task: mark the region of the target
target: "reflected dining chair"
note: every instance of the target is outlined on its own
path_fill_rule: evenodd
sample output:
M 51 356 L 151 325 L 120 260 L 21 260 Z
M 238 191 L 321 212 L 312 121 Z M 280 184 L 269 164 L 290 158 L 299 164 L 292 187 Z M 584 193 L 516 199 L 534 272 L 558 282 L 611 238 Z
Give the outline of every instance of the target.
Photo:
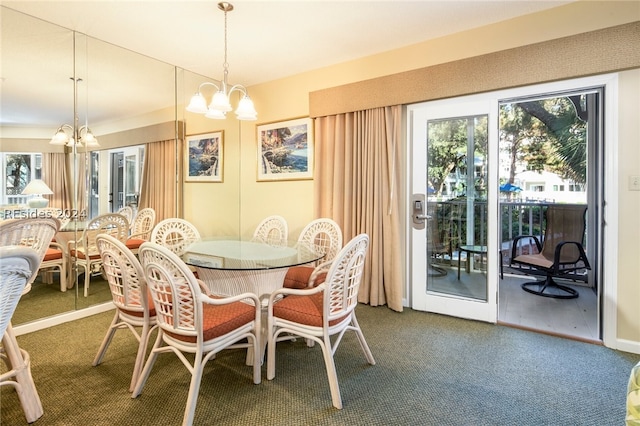
M 282 216 L 276 215 L 272 215 L 262 220 L 255 229 L 253 236 L 253 241 L 258 241 L 276 246 L 283 246 L 287 245 L 288 233 L 288 226 L 286 221 Z
M 130 225 L 131 226 L 132 226 L 134 217 L 134 211 L 132 207 L 128 206 L 124 206 L 119 209 L 118 209 L 116 213 L 123 215 L 127 220 Z
M 144 208 L 139 210 L 135 217 L 131 227 L 131 234 L 126 241 L 126 246 L 135 254 L 137 254 L 140 245 L 146 241 L 150 241 L 152 231 L 155 225 L 156 217 L 156 211 L 152 208 Z
M 342 232 L 339 225 L 331 219 L 327 218 L 320 218 L 312 221 L 303 228 L 298 239 L 298 246 L 302 245 L 311 248 L 315 251 L 325 253 L 324 257 L 310 266 L 300 266 L 289 268 L 285 277 L 283 286 L 286 288 L 305 288 L 320 284 L 322 279 L 317 280 L 314 282 L 308 282 L 311 275 L 318 264 L 332 261 L 336 256 L 342 247 Z
M 129 224 L 127 220 L 123 215 L 116 213 L 108 213 L 96 217 L 89 222 L 83 232 L 80 241 L 69 241 L 69 254 L 71 258 L 75 259 L 77 266 L 83 268 L 85 273 L 84 282 L 84 297 L 88 296 L 90 280 L 91 275 L 100 271 L 102 264 L 102 260 L 97 246 L 96 239 L 99 234 L 108 234 L 113 236 L 120 241 L 125 242 L 128 235 L 129 229 Z
M 132 395 L 133 398 L 139 396 L 159 354 L 170 352 L 175 353 L 192 375 L 182 425 L 192 425 L 204 366 L 219 352 L 228 348 L 250 348 L 254 360 L 258 358 L 260 349 L 261 305 L 257 296 L 251 293 L 244 293 L 233 297 L 217 298 L 210 297 L 201 292 L 199 284 L 187 266 L 177 255 L 167 248 L 152 242 L 146 242 L 140 247 L 139 256 L 156 311 L 158 328 L 158 335 Z M 253 383 L 257 384 L 261 383 L 261 363 L 253 362 Z M 195 355 L 187 360 L 185 353 Z M 176 388 L 170 390 L 175 396 Z
M 56 254 L 54 253 L 59 245 L 54 243 L 52 246 L 52 241 L 59 228 L 60 223 L 56 218 L 40 218 L 8 219 L 0 222 L 0 246 L 18 245 L 33 248 L 39 253 L 39 268 L 43 268 L 42 263 L 49 251 L 49 257 L 45 263 L 44 268 L 59 267 L 61 271 L 61 289 L 67 285 L 62 272 L 63 268 L 62 263 L 66 259 L 61 247 Z M 36 273 L 26 285 L 25 293 L 31 290 L 31 286 L 37 275 Z
M 10 322 L 21 295 L 25 293 L 28 283 L 32 282 L 39 268 L 41 258 L 39 253 L 33 248 L 22 246 L 1 246 L 0 251 L 0 331 L 2 338 L 2 347 L 0 351 L 0 357 L 8 367 L 8 371 L 0 374 L 0 386 L 12 386 L 16 391 L 26 419 L 28 423 L 32 423 L 43 415 L 43 408 L 30 371 L 30 358 L 28 353 L 19 347 Z
M 201 239 L 199 232 L 193 224 L 186 220 L 179 218 L 167 218 L 158 223 L 152 230 L 150 241 L 165 247 L 180 257 L 189 245 Z
M 142 268 L 136 256 L 120 241 L 108 234 L 100 234 L 95 238 L 102 261 L 103 268 L 109 284 L 113 302 L 116 307 L 116 312 L 102 343 L 91 365 L 96 366 L 101 363 L 116 331 L 127 328 L 131 331 L 139 343 L 129 390 L 132 392 L 143 367 L 150 334 L 156 326 L 156 318 L 155 309 L 148 295 L 147 287 Z
M 342 404 L 335 365 L 334 355 L 346 331 L 354 331 L 369 364 L 374 365 L 375 361 L 356 318 L 355 313 L 359 286 L 364 272 L 364 266 L 369 240 L 367 234 L 360 234 L 347 243 L 330 265 L 325 281 L 316 287 L 304 290 L 283 288 L 272 293 L 269 298 L 267 318 L 268 346 L 267 369 L 267 380 L 275 379 L 276 359 L 276 345 L 280 335 L 286 333 L 299 336 L 318 343 L 322 350 L 329 383 L 333 406 L 341 410 Z M 324 264 L 316 268 L 322 269 Z

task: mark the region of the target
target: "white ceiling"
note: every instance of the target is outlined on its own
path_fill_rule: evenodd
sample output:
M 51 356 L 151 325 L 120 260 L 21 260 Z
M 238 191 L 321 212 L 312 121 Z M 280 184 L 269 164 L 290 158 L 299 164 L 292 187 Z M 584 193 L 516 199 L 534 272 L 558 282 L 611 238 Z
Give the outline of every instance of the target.
M 234 0 L 234 11 L 228 13 L 228 47 L 229 81 L 248 86 L 363 57 L 566 4 L 572 1 L 511 0 L 495 1 L 470 0 L 466 1 L 367 1 L 363 0 L 337 1 L 320 0 L 300 1 Z M 0 0 L 3 6 L 94 37 L 125 48 L 215 79 L 221 79 L 224 54 L 224 13 L 218 9 L 216 0 L 199 1 L 155 0 L 123 1 L 30 1 Z M 3 94 L 10 91 L 9 84 L 14 77 L 5 75 L 7 68 L 3 65 Z M 10 113 L 11 106 L 3 101 L 3 116 Z M 3 51 L 8 48 L 3 42 Z

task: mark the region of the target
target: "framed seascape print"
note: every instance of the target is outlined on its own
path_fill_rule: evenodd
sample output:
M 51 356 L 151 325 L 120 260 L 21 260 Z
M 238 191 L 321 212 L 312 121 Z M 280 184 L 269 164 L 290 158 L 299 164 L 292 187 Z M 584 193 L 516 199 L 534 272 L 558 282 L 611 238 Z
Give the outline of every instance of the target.
M 185 148 L 186 149 L 185 158 L 185 181 L 200 182 L 223 182 L 223 131 L 187 136 Z
M 284 121 L 262 124 L 257 126 L 258 149 L 257 154 L 258 174 L 257 181 L 299 180 L 313 178 L 313 155 L 314 151 L 312 121 L 310 118 L 300 118 Z

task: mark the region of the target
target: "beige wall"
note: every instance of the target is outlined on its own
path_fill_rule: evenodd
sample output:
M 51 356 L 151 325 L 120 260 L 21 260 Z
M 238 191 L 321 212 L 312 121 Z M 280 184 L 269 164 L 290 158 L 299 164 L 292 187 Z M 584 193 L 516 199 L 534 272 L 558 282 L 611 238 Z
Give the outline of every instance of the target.
M 618 272 L 617 316 L 618 326 L 617 335 L 619 339 L 640 342 L 640 191 L 630 191 L 629 186 L 629 176 L 640 176 L 640 69 L 621 73 L 619 79 L 618 128 L 618 160 L 616 177 L 618 190 L 618 216 L 604 220 L 616 220 L 619 231 L 617 268 Z
M 602 2 L 580 1 L 562 7 L 417 44 L 393 51 L 255 86 L 249 88 L 259 114 L 258 122 L 244 122 L 240 124 L 240 132 L 229 132 L 227 127 L 215 126 L 216 130 L 225 129 L 225 184 L 237 185 L 240 216 L 239 233 L 249 236 L 256 224 L 264 217 L 271 214 L 281 214 L 289 223 L 290 237 L 296 238 L 304 225 L 313 218 L 313 181 L 273 182 L 256 182 L 256 124 L 282 120 L 309 115 L 308 96 L 309 92 L 493 52 L 640 20 L 640 2 Z M 638 121 L 640 75 L 637 70 L 623 73 L 620 82 L 621 91 L 618 151 L 620 160 L 618 179 L 620 183 L 620 212 L 618 218 L 621 234 L 619 246 L 618 338 L 640 343 L 639 284 L 640 271 L 639 222 L 640 192 L 631 192 L 626 189 L 628 176 L 632 174 L 640 175 L 640 131 Z M 207 232 L 216 233 L 217 225 L 211 221 L 210 215 L 217 209 L 228 209 L 214 199 L 221 190 L 214 184 L 188 184 L 185 188 L 185 217 Z M 214 130 L 199 122 L 194 126 L 203 131 Z M 187 133 L 192 134 L 192 120 L 187 116 Z M 223 126 L 238 126 L 234 120 L 227 120 Z M 230 216 L 238 210 L 229 207 Z M 237 179 L 228 181 L 230 173 Z M 228 168 L 232 163 L 237 169 Z

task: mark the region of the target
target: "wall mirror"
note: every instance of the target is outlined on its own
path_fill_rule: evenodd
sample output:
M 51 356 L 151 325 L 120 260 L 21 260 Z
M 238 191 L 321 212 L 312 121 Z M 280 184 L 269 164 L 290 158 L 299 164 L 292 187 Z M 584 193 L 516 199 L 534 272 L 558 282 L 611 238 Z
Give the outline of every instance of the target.
M 92 216 L 116 210 L 123 205 L 137 205 L 143 170 L 146 144 L 173 139 L 183 140 L 186 132 L 184 106 L 185 101 L 205 78 L 156 60 L 15 11 L 6 7 L 1 7 L 2 67 L 0 148 L 5 186 L 3 205 L 16 203 L 8 197 L 6 157 L 14 153 L 37 154 L 50 152 L 67 153 L 73 179 L 78 188 L 76 204 L 87 207 L 87 216 Z M 102 304 L 111 300 L 108 287 L 97 275 L 92 278 L 88 297 L 84 297 L 84 271 L 72 265 L 70 273 L 74 286 L 65 292 L 60 291 L 58 279 L 54 276 L 51 284 L 42 283 L 25 296 L 19 305 L 13 321 L 16 326 Z M 88 125 L 100 144 L 97 148 L 74 148 L 53 146 L 48 143 L 58 127 L 64 124 L 73 125 L 77 118 L 77 127 Z M 231 177 L 239 167 L 228 166 L 229 180 L 216 188 L 229 201 L 234 200 L 232 210 L 239 211 L 238 178 Z M 177 163 L 163 171 L 175 175 L 179 183 L 176 196 L 177 215 L 182 215 L 183 201 L 183 181 L 178 175 L 182 166 L 182 146 L 179 142 L 176 152 Z M 239 125 L 236 131 L 227 131 L 227 139 L 239 140 Z M 33 170 L 42 165 L 34 161 Z

